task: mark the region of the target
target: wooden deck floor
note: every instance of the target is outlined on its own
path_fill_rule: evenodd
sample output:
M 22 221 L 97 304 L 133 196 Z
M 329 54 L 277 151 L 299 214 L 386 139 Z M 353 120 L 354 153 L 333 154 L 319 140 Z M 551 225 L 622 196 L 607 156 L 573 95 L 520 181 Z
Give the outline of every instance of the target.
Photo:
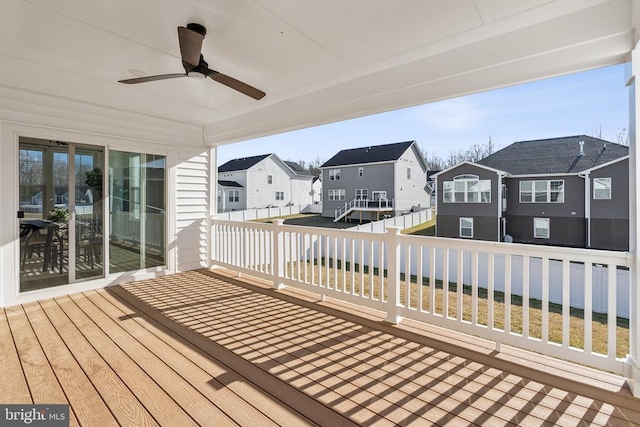
M 165 425 L 169 426 L 358 425 L 640 425 L 640 402 L 614 380 L 606 387 L 606 374 L 591 383 L 580 378 L 580 370 L 564 377 L 536 370 L 484 352 L 475 352 L 451 338 L 435 339 L 414 326 L 395 327 L 381 323 L 373 315 L 326 304 L 294 292 L 275 292 L 255 281 L 229 279 L 206 270 L 186 273 L 0 310 L 0 403 L 70 403 L 71 425 Z

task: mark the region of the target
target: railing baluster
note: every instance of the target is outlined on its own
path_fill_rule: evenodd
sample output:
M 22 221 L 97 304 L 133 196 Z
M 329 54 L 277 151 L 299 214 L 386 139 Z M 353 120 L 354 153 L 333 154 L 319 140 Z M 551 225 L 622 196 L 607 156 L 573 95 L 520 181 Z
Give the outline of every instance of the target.
M 523 290 L 522 301 L 522 336 L 528 339 L 529 335 L 530 325 L 529 326 L 530 314 L 529 310 L 530 282 L 530 257 L 526 255 L 522 257 L 522 286 Z
M 457 275 L 456 298 L 456 319 L 461 322 L 463 318 L 463 302 L 464 294 L 463 290 L 464 282 L 464 253 L 462 249 L 459 249 L 457 253 Z
M 369 299 L 376 299 L 374 295 L 375 290 L 374 275 L 375 266 L 374 265 L 374 242 L 372 238 L 369 242 L 369 257 L 368 264 L 369 264 L 368 268 L 369 272 L 369 286 L 370 292 Z
M 364 289 L 365 285 L 364 276 L 365 278 L 364 269 L 364 250 L 365 246 L 364 239 L 360 239 L 360 251 L 359 255 L 360 260 L 359 265 L 359 270 L 358 268 L 360 279 L 360 297 L 364 297 Z
M 488 255 L 487 282 L 487 326 L 489 330 L 494 330 L 494 305 L 495 297 L 494 293 L 495 283 L 494 271 L 495 265 L 495 256 L 493 252 L 489 252 Z
M 417 247 L 416 261 L 417 261 L 416 281 L 417 287 L 417 308 L 419 312 L 424 311 L 423 302 L 423 265 L 424 247 L 421 245 Z
M 336 291 L 340 289 L 338 281 L 338 239 L 337 237 L 333 237 L 333 258 L 332 256 L 333 263 L 332 261 L 333 269 L 333 276 L 334 280 L 333 287 Z
M 445 248 L 442 248 L 443 262 L 443 284 L 442 282 L 443 295 L 442 314 L 444 318 L 449 318 L 448 308 L 449 306 L 449 249 Z
M 347 294 L 346 266 L 347 262 L 347 239 L 343 237 L 341 241 L 342 243 L 341 265 L 342 279 L 342 292 Z
M 542 258 L 542 321 L 541 325 L 542 329 L 542 341 L 546 343 L 549 341 L 549 259 L 545 257 L 546 258 Z
M 381 302 L 385 300 L 384 296 L 385 288 L 388 283 L 388 277 L 386 280 L 384 274 L 385 268 L 388 271 L 389 266 L 385 264 L 384 253 L 385 255 L 385 246 L 387 242 L 383 241 L 378 242 L 378 247 L 379 283 L 380 290 L 379 291 L 379 298 Z
M 478 261 L 479 255 L 478 251 L 473 250 L 471 254 L 472 287 L 471 304 L 471 323 L 476 327 L 478 323 L 478 275 L 479 277 L 478 268 Z
M 429 305 L 429 310 L 432 315 L 434 315 L 437 313 L 436 306 L 436 278 L 437 264 L 437 250 L 434 246 L 429 246 L 428 252 L 429 256 L 429 298 L 430 298 Z
M 610 359 L 615 359 L 617 351 L 617 333 L 616 335 L 617 327 L 617 270 L 616 266 L 612 264 L 608 264 L 607 267 L 608 271 L 607 292 L 608 299 L 607 312 L 608 333 L 607 348 L 607 354 Z
M 405 293 L 406 299 L 405 304 L 407 308 L 411 307 L 411 258 L 412 246 L 407 244 L 403 245 L 405 250 L 405 286 L 406 288 Z
M 511 254 L 505 254 L 505 280 L 504 303 L 505 308 L 504 319 L 504 330 L 506 334 L 510 334 L 512 329 L 511 326 L 511 306 L 512 292 L 511 288 L 512 280 L 511 274 L 512 272 L 512 258 Z
M 593 264 L 590 262 L 584 262 L 585 274 L 585 293 L 584 316 L 584 349 L 585 353 L 590 354 L 592 351 L 592 318 L 593 296 Z
M 571 265 L 569 260 L 563 258 L 562 265 L 563 270 L 562 277 L 562 322 L 563 326 L 562 333 L 562 346 L 568 349 L 570 346 L 570 275 L 571 277 L 570 271 Z

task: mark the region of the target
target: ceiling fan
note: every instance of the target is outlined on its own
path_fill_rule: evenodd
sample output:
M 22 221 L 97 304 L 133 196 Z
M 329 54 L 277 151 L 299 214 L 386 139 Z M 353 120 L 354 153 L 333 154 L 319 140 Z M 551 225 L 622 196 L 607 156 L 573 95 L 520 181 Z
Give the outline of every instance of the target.
M 143 83 L 153 81 L 185 77 L 190 77 L 194 79 L 202 79 L 209 77 L 214 80 L 246 95 L 257 100 L 264 97 L 266 93 L 245 83 L 214 70 L 208 68 L 208 64 L 204 59 L 201 51 L 203 40 L 206 34 L 206 30 L 204 26 L 196 23 L 190 23 L 186 27 L 178 26 L 178 35 L 182 61 L 185 73 L 179 73 L 150 76 L 120 80 L 119 83 L 132 84 Z

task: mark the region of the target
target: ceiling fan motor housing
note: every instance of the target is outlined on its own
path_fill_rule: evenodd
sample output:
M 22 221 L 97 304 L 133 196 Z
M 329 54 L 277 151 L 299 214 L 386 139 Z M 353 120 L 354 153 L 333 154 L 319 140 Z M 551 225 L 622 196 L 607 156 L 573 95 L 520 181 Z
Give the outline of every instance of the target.
M 203 36 L 203 38 L 206 34 L 206 28 L 203 26 L 199 24 L 195 23 L 190 23 L 188 24 L 187 24 L 186 28 L 195 32 Z

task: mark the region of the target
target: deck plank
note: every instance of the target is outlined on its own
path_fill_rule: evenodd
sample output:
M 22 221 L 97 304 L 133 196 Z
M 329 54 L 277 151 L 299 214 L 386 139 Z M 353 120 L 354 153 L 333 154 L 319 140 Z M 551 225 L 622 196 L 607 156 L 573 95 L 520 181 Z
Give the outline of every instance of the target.
M 80 423 L 86 425 L 117 426 L 117 422 L 87 376 L 68 349 L 48 319 L 38 303 L 24 304 L 24 309 L 50 365 L 54 372 L 75 415 Z
M 298 412 L 318 425 L 345 426 L 355 426 L 356 424 L 332 410 L 296 390 L 282 381 L 272 376 L 257 366 L 240 358 L 225 348 L 203 335 L 188 331 L 182 326 L 169 318 L 163 313 L 159 312 L 156 308 L 144 303 L 133 295 L 121 287 L 113 287 L 108 290 L 128 304 L 163 326 L 185 338 L 195 346 L 204 352 L 214 357 L 233 370 L 240 373 L 244 377 L 250 379 L 255 385 L 267 391 L 286 406 L 293 408 Z M 180 297 L 174 300 L 168 298 L 164 301 L 175 301 L 176 304 L 180 302 Z M 180 285 L 169 280 L 168 286 Z M 170 303 L 166 302 L 164 308 L 171 308 Z M 163 307 L 161 297 L 159 307 Z
M 0 308 L 0 344 L 0 367 L 0 396 L 2 396 L 2 403 L 9 404 L 29 404 L 33 403 L 20 361 L 14 341 L 14 338 L 9 327 L 6 310 Z
M 71 321 L 78 326 L 88 340 L 115 372 L 127 374 L 120 377 L 132 392 L 159 424 L 187 426 L 196 424 L 189 414 L 172 399 L 132 360 L 130 356 L 114 343 L 75 303 L 72 298 L 68 297 L 55 298 L 59 305 L 65 312 Z
M 166 338 L 166 334 L 156 328 L 146 328 L 139 323 L 139 316 L 129 310 L 123 311 L 125 307 L 104 293 L 92 292 L 87 292 L 83 294 L 108 316 L 113 319 L 124 319 L 118 324 L 155 355 L 160 358 L 196 389 L 210 402 L 218 407 L 226 414 L 233 414 L 235 422 L 246 425 L 274 426 L 279 425 L 239 396 L 235 394 L 222 383 L 217 380 L 216 376 L 209 374 L 204 368 L 207 364 L 205 359 L 194 360 L 186 354 L 190 349 L 190 354 L 193 355 L 193 348 L 183 345 L 179 346 L 180 350 L 175 349 L 161 338 Z M 218 367 L 219 374 L 225 378 L 229 373 Z M 261 403 L 266 404 L 264 398 Z
M 141 403 L 133 394 L 119 376 L 103 358 L 91 344 L 76 325 L 71 322 L 64 312 L 54 300 L 48 300 L 40 303 L 40 305 L 72 354 L 89 378 L 120 425 L 153 426 L 158 424 Z
M 16 306 L 6 310 L 9 323 L 15 337 L 15 345 L 22 364 L 22 367 L 34 404 L 67 404 L 67 399 L 41 347 L 22 306 Z M 70 426 L 79 426 L 73 410 L 69 410 L 69 416 Z

